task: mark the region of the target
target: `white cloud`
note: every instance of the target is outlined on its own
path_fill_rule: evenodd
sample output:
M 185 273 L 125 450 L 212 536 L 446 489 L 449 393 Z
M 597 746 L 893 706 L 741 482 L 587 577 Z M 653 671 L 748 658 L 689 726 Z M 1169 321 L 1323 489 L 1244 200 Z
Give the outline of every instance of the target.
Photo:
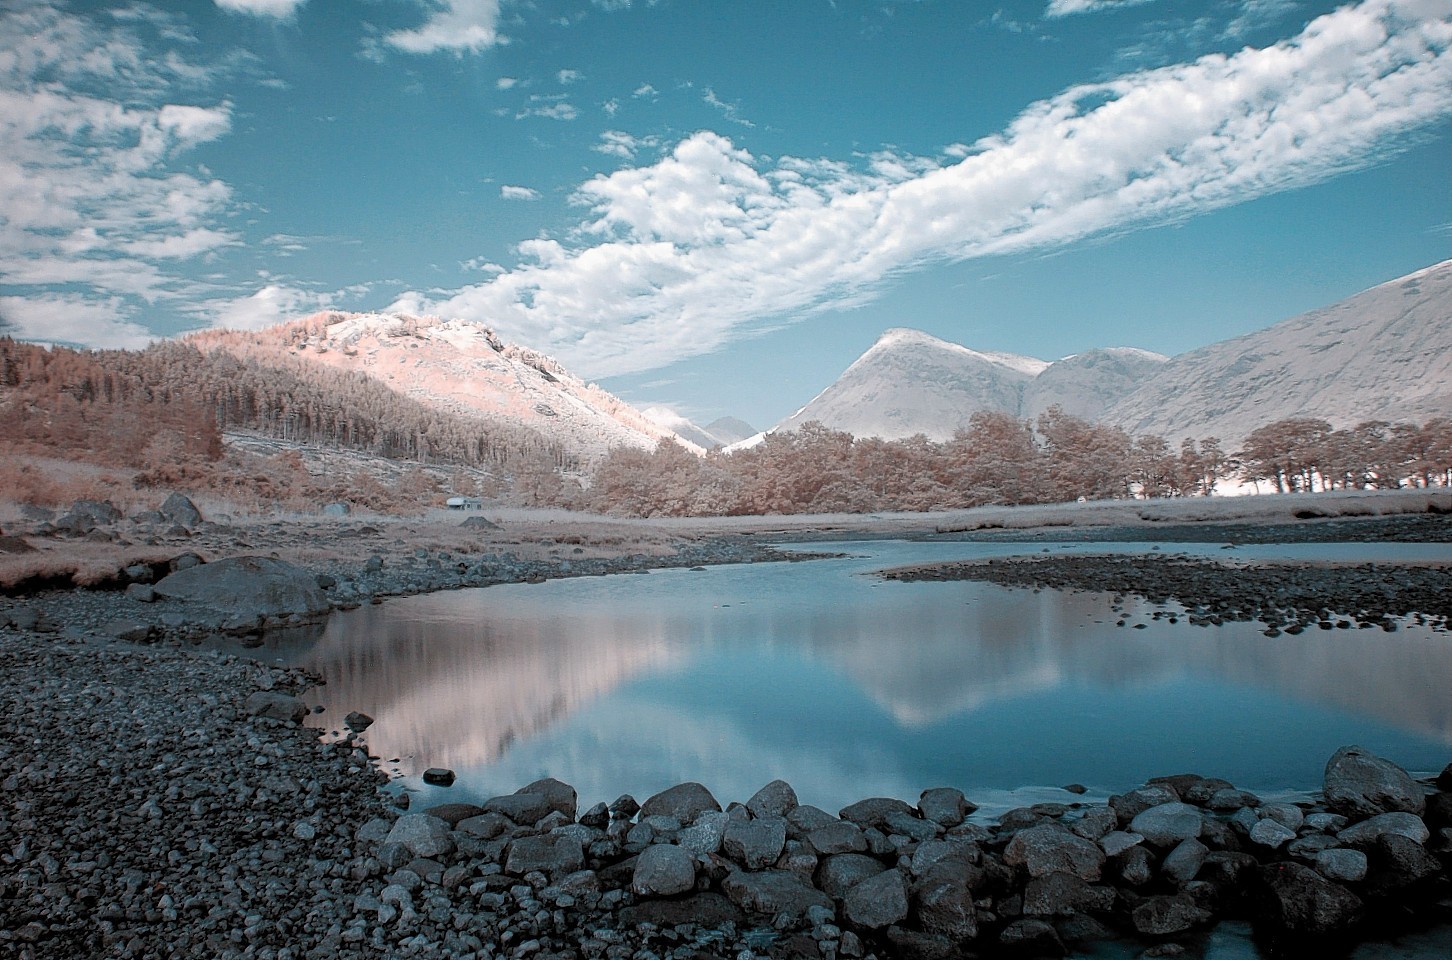
M 333 307 L 336 301 L 335 295 L 302 290 L 270 282 L 250 295 L 237 298 L 209 300 L 200 305 L 198 313 L 209 320 L 212 327 L 242 330 L 257 330 Z
M 36 4 L 0 14 L 0 182 L 0 286 L 35 305 L 27 311 L 11 302 L 11 312 L 58 323 L 70 340 L 80 324 L 96 331 L 95 344 L 114 344 L 139 337 L 133 319 L 137 306 L 195 296 L 200 284 L 174 272 L 178 263 L 238 242 L 238 235 L 225 225 L 233 204 L 231 188 L 205 171 L 185 166 L 186 151 L 230 133 L 232 105 L 176 102 L 177 95 L 227 71 L 224 66 L 190 63 L 174 49 L 160 49 L 141 40 L 141 31 L 153 30 L 165 45 L 190 44 L 192 39 L 160 13 L 91 20 Z
M 579 114 L 577 108 L 567 100 L 565 94 L 546 95 L 536 94 L 529 97 L 528 105 L 515 114 L 515 120 L 537 117 L 565 121 L 575 120 Z
M 633 160 L 640 149 L 647 148 L 653 149 L 659 147 L 660 143 L 658 137 L 650 136 L 639 138 L 621 131 L 608 130 L 601 133 L 600 142 L 591 148 L 597 152 L 627 160 Z
M 412 30 L 396 31 L 385 36 L 386 41 L 396 48 L 410 53 L 423 54 L 446 51 L 461 55 L 466 52 L 477 52 L 507 42 L 497 31 L 499 16 L 499 0 L 430 0 L 430 5 L 434 8 L 422 26 Z
M 540 199 L 540 193 L 532 188 L 514 185 L 502 185 L 500 189 L 500 197 L 505 200 L 515 200 L 534 201 Z
M 140 325 L 126 318 L 126 308 L 119 299 L 101 301 L 73 295 L 47 294 L 33 297 L 0 296 L 0 316 L 13 323 L 14 329 L 6 332 L 18 338 L 51 343 L 70 344 L 102 349 L 139 349 L 156 338 Z
M 1077 14 L 1089 13 L 1126 8 L 1153 2 L 1153 0 L 1051 0 L 1044 15 L 1050 18 L 1054 18 Z
M 658 94 L 657 90 L 650 83 L 643 83 L 633 91 L 632 98 L 656 98 Z
M 507 90 L 513 88 L 520 82 L 517 78 L 504 76 L 506 77 L 499 77 L 496 81 L 496 88 L 500 90 Z
M 562 85 L 570 85 L 582 79 L 582 75 L 578 71 L 571 69 L 560 69 L 557 74 L 557 80 Z
M 257 16 L 266 16 L 281 19 L 292 16 L 306 0 L 214 0 L 217 6 L 226 11 Z
M 1197 213 L 1314 182 L 1378 161 L 1407 143 L 1414 132 L 1452 114 L 1452 10 L 1447 0 L 1370 0 L 1317 18 L 1290 41 L 1074 87 L 1026 109 L 1002 133 L 979 141 L 958 161 L 942 166 L 921 158 L 872 158 L 864 169 L 831 161 L 784 158 L 768 165 L 710 131 L 692 135 L 655 164 L 599 176 L 581 186 L 577 197 L 592 213 L 569 237 L 520 243 L 521 264 L 491 280 L 444 295 L 405 294 L 399 307 L 486 321 L 513 339 L 540 346 L 590 377 L 650 369 L 713 349 L 757 326 L 822 308 L 863 302 L 892 277 L 930 262 L 1046 248 L 1098 234 L 1184 219 Z

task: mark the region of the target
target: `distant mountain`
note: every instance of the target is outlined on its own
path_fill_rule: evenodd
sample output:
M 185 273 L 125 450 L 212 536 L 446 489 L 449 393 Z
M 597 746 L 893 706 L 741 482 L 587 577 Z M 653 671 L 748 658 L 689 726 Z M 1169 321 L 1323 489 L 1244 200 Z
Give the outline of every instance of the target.
M 728 446 L 757 432 L 750 425 L 738 419 L 727 417 L 719 418 L 703 428 L 667 407 L 657 407 L 644 408 L 641 413 L 659 426 L 674 433 L 680 440 L 695 444 L 704 450 Z
M 1164 365 L 1159 373 L 1105 412 L 1105 419 L 1133 433 L 1156 433 L 1174 442 L 1183 437 L 1219 436 L 1231 449 L 1256 427 L 1287 417 L 1308 416 L 1324 419 L 1337 428 L 1375 419 L 1423 421 L 1434 416 L 1452 415 L 1452 261 L 1446 261 L 1365 291 L 1333 305 L 1289 319 L 1269 328 L 1182 354 Z
M 959 427 L 966 426 L 971 415 L 980 410 L 1019 410 L 1026 386 L 1049 364 L 1041 360 L 1009 354 L 980 352 L 911 329 L 895 328 L 884 332 L 875 344 L 812 401 L 772 429 L 787 432 L 813 420 L 860 437 L 876 436 L 890 440 L 922 433 L 936 441 L 948 440 Z
M 468 321 L 390 314 L 360 314 L 328 312 L 254 332 L 208 331 L 187 338 L 202 350 L 217 348 L 262 362 L 282 356 L 352 372 L 380 381 L 406 397 L 449 412 L 535 430 L 559 444 L 571 459 L 588 466 L 614 446 L 649 448 L 672 433 L 613 395 L 571 374 L 551 358 L 530 349 L 501 341 L 487 328 Z M 682 441 L 689 449 L 700 450 L 692 441 Z
M 1076 416 L 1092 420 L 1100 419 L 1107 409 L 1140 387 L 1145 381 L 1159 373 L 1170 358 L 1128 346 L 1093 349 L 1052 362 L 1027 385 L 1017 415 L 1032 420 L 1055 404 Z

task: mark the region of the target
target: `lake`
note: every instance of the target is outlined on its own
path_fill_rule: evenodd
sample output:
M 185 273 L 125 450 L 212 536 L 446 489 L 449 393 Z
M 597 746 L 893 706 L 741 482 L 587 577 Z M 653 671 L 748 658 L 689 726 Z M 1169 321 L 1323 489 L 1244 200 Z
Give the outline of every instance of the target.
M 1325 761 L 1338 746 L 1357 742 L 1417 772 L 1436 771 L 1452 758 L 1452 637 L 1409 623 L 1398 631 L 1334 630 L 1266 638 L 1257 623 L 1204 627 L 1151 619 L 1152 606 L 1127 598 L 1122 628 L 1106 594 L 1010 589 L 981 582 L 883 582 L 873 571 L 905 564 L 1030 553 L 1150 550 L 1150 545 L 852 542 L 788 548 L 849 557 L 556 580 L 402 598 L 333 615 L 319 637 L 273 645 L 272 655 L 322 673 L 328 683 L 311 694 L 333 726 L 351 709 L 372 715 L 368 747 L 425 802 L 486 799 L 546 775 L 574 784 L 584 806 L 629 792 L 640 799 L 685 779 L 704 782 L 722 802 L 744 800 L 774 777 L 792 782 L 801 800 L 831 810 L 875 794 L 914 800 L 928 786 L 956 785 L 989 814 L 1040 799 L 1078 799 L 1058 788 L 1080 783 L 1093 799 L 1131 788 L 1156 775 L 1189 772 L 1223 777 L 1246 789 L 1283 797 L 1318 789 Z M 1362 560 L 1452 559 L 1445 543 L 1242 546 L 1235 555 Z M 424 787 L 417 778 L 427 767 L 449 767 L 459 775 L 453 788 Z M 1216 555 L 1218 545 L 1159 545 L 1160 552 Z

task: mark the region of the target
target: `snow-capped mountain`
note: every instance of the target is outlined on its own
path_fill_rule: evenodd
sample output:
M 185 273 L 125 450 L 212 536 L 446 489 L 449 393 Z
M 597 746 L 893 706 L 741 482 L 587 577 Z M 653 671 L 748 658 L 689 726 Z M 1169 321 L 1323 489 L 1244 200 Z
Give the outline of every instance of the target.
M 250 334 L 212 332 L 193 335 L 200 348 L 214 342 L 233 352 L 265 360 L 270 355 L 284 355 L 373 377 L 412 399 L 456 413 L 527 427 L 545 433 L 586 466 L 617 445 L 651 449 L 661 439 L 675 435 L 617 397 L 571 374 L 551 358 L 530 349 L 501 341 L 490 329 L 469 321 L 391 314 L 326 312 Z M 676 437 L 694 452 L 702 452 L 692 441 Z
M 862 437 L 901 438 L 921 433 L 936 441 L 946 440 L 978 410 L 1018 410 L 1026 387 L 1048 364 L 1041 360 L 1009 354 L 976 351 L 909 328 L 896 328 L 885 331 L 873 346 L 853 363 L 839 378 L 806 405 L 772 429 L 790 431 L 811 420 Z
M 1372 288 L 1332 305 L 1281 322 L 1264 330 L 1214 344 L 1174 357 L 1159 373 L 1107 411 L 1104 419 L 1135 433 L 1156 433 L 1174 442 L 1183 437 L 1219 436 L 1231 449 L 1256 427 L 1287 417 L 1311 415 L 1340 428 L 1368 420 L 1415 421 L 1452 414 L 1452 264 L 1450 260 Z
M 1093 348 L 1049 363 L 1026 387 L 1017 414 L 1024 419 L 1033 419 L 1055 404 L 1076 416 L 1092 420 L 1100 419 L 1105 410 L 1131 393 L 1160 371 L 1170 359 L 1163 355 L 1131 347 Z

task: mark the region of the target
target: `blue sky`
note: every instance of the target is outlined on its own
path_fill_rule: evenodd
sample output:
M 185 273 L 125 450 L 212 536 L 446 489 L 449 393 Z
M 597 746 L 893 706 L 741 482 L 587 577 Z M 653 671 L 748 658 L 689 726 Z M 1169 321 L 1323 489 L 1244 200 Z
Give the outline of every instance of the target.
M 321 309 L 395 309 L 469 318 L 546 353 L 640 406 L 667 405 L 700 422 L 731 414 L 765 428 L 807 401 L 890 326 L 911 326 L 972 347 L 1054 358 L 1093 346 L 1130 345 L 1172 354 L 1255 329 L 1452 256 L 1452 0 L 1370 0 L 1342 6 L 1305 0 L 1027 0 L 984 4 L 942 0 L 186 0 L 153 4 L 0 1 L 0 314 L 24 337 L 93 346 L 131 346 L 205 326 L 261 327 Z

